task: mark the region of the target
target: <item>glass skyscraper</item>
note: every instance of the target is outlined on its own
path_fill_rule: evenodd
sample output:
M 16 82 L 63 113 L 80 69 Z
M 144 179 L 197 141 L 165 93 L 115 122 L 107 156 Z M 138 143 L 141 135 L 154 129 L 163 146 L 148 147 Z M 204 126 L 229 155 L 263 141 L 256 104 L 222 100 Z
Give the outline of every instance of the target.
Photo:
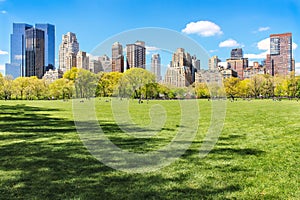
M 26 30 L 33 28 L 33 26 L 25 23 L 13 23 L 13 33 L 11 34 L 10 57 L 10 63 L 6 65 L 5 69 L 6 75 L 10 75 L 14 78 L 21 76 L 26 76 Z M 48 65 L 55 65 L 55 26 L 50 24 L 36 24 L 35 28 L 43 31 L 44 33 L 44 61 L 44 66 L 45 70 Z
M 13 23 L 13 32 L 11 35 L 11 41 L 10 39 L 11 44 L 10 49 L 10 64 L 6 64 L 6 70 L 5 68 L 6 75 L 10 75 L 16 78 L 20 76 L 24 76 L 25 74 L 25 49 L 26 45 L 25 40 L 25 33 L 28 29 L 32 28 L 32 26 L 24 23 Z
M 25 76 L 28 77 L 33 76 L 37 76 L 38 78 L 42 78 L 45 72 L 45 44 L 44 37 L 45 35 L 44 31 L 36 28 L 31 28 L 27 30 L 26 31 L 26 39 L 25 37 L 26 43 L 26 54 L 25 58 L 26 62 L 25 67 Z
M 54 68 L 55 64 L 55 26 L 50 24 L 36 24 L 35 27 L 36 28 L 44 31 L 45 49 L 45 66 L 47 66 L 52 65 Z

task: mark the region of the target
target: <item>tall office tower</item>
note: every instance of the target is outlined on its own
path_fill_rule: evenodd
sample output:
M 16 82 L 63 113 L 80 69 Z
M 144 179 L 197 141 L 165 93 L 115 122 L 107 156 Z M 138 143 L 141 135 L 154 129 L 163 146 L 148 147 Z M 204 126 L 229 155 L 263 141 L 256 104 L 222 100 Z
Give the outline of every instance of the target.
M 153 54 L 151 60 L 151 72 L 156 76 L 156 80 L 157 82 L 161 81 L 162 77 L 161 76 L 161 59 L 159 54 Z
M 211 57 L 209 60 L 209 70 L 217 70 L 218 68 L 218 63 L 222 61 L 219 59 L 218 60 L 218 56 L 214 55 L 216 56 Z
M 26 62 L 25 63 L 25 76 L 28 77 L 33 76 L 37 76 L 38 78 L 42 78 L 45 72 L 45 46 L 44 31 L 36 28 L 30 28 L 25 31 L 26 35 L 25 40 L 26 41 L 25 58 Z
M 146 59 L 146 53 L 145 42 L 141 41 L 137 41 L 133 44 L 127 44 L 126 47 L 127 52 L 126 57 L 127 65 L 127 69 L 134 68 L 141 68 L 145 69 Z
M 32 28 L 32 26 L 24 23 L 13 23 L 13 32 L 10 36 L 10 63 L 6 63 L 5 68 L 6 75 L 10 75 L 14 78 L 25 75 L 25 45 L 26 47 L 25 38 L 25 31 L 31 28 Z
M 54 70 L 55 62 L 55 26 L 50 24 L 36 24 L 35 27 L 36 28 L 44 31 L 45 47 L 45 67 L 53 68 Z
M 88 57 L 86 52 L 82 51 L 78 51 L 77 55 L 76 56 L 76 63 L 77 61 L 76 65 L 78 69 L 79 68 L 89 70 L 89 57 Z
M 267 55 L 266 70 L 267 73 L 273 75 L 271 76 L 278 75 L 286 76 L 290 73 L 289 72 L 293 71 L 292 58 L 292 33 L 284 33 L 282 34 L 271 34 L 270 37 L 270 55 Z
M 231 59 L 239 59 L 243 58 L 243 52 L 242 48 L 234 48 L 236 49 L 232 49 L 231 52 Z
M 112 63 L 109 57 L 105 54 L 103 56 L 99 56 L 98 58 L 99 62 L 100 60 L 101 66 L 104 72 L 111 72 L 112 70 Z
M 59 69 L 63 71 L 63 73 L 64 73 L 72 68 L 72 67 L 76 67 L 76 57 L 79 50 L 79 44 L 77 41 L 76 35 L 74 33 L 68 32 L 68 33 L 62 36 L 62 43 L 60 44 L 59 51 Z
M 193 82 L 194 75 L 191 73 L 194 71 L 190 70 L 193 68 L 192 64 L 192 60 L 190 54 L 184 52 L 186 51 L 182 48 L 178 48 L 172 57 L 172 61 L 170 62 L 170 66 L 167 70 L 165 77 L 165 83 L 167 84 L 174 85 L 178 87 L 185 87 L 191 85 Z
M 118 42 L 115 42 L 112 46 L 112 70 L 113 72 L 117 71 L 118 72 L 124 72 L 124 62 L 123 49 L 122 45 Z
M 96 60 L 91 58 L 90 60 L 89 58 L 89 70 L 94 73 L 96 74 L 100 72 L 100 71 L 104 71 L 102 65 L 102 64 L 99 59 Z
M 200 70 L 200 60 L 198 59 L 197 58 L 195 54 L 193 57 L 192 55 L 192 65 L 195 69 L 196 71 Z

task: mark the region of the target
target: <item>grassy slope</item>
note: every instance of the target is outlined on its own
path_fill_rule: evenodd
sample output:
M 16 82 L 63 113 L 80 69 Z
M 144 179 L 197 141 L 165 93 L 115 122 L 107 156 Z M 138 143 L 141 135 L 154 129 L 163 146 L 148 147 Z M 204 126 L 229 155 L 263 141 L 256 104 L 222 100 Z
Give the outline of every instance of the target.
M 199 130 L 195 140 L 186 154 L 169 166 L 159 171 L 145 174 L 129 174 L 112 169 L 102 164 L 90 155 L 81 142 L 72 121 L 71 102 L 53 101 L 0 101 L 0 199 L 24 198 L 23 199 L 158 199 L 269 199 L 297 199 L 300 195 L 299 189 L 300 169 L 299 157 L 300 147 L 299 143 L 300 123 L 300 103 L 295 101 L 287 101 L 275 102 L 267 100 L 228 102 L 226 119 L 221 137 L 212 152 L 204 159 L 198 158 L 198 151 L 209 124 L 210 116 L 210 101 L 199 101 L 201 113 Z M 147 104 L 138 104 L 136 100 L 130 104 L 132 117 L 139 124 L 145 124 L 150 121 L 146 111 L 154 104 L 159 103 L 166 108 L 169 117 L 163 131 L 152 139 L 136 139 L 122 133 L 114 122 L 108 103 L 103 100 L 97 102 L 98 116 L 104 130 L 114 143 L 125 149 L 138 152 L 143 152 L 157 149 L 168 143 L 172 138 L 180 122 L 178 101 L 151 101 Z

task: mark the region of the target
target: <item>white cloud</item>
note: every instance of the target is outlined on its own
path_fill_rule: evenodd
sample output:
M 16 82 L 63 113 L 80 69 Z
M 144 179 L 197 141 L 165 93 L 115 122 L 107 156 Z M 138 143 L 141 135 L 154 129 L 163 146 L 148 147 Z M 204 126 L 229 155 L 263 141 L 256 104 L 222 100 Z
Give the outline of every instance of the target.
M 3 11 L 2 9 L 1 14 L 6 14 L 8 12 L 4 10 Z
M 251 59 L 265 59 L 267 54 L 270 54 L 270 38 L 267 38 L 262 40 L 257 43 L 257 48 L 260 50 L 264 51 L 264 52 L 257 54 L 244 54 L 244 57 Z M 295 50 L 298 46 L 297 44 L 293 42 L 292 45 L 292 49 Z
M 265 59 L 267 54 L 270 52 L 266 51 L 265 52 L 257 54 L 244 54 L 245 59 L 246 58 L 253 59 Z
M 162 49 L 159 48 L 154 46 L 153 46 L 146 46 L 146 55 L 152 54 Z
M 0 50 L 0 55 L 8 55 L 8 52 L 6 51 Z
M 184 29 L 182 31 L 183 33 L 190 34 L 198 34 L 199 36 L 208 37 L 216 35 L 219 35 L 223 34 L 220 27 L 216 24 L 210 21 L 199 21 L 195 22 L 192 22 L 188 23 Z
M 243 46 L 237 42 L 238 41 L 231 39 L 226 40 L 224 41 L 219 43 L 219 47 L 222 47 L 220 48 L 225 47 L 234 47 Z
M 266 31 L 271 29 L 270 28 L 270 27 L 261 27 L 257 30 L 260 32 Z

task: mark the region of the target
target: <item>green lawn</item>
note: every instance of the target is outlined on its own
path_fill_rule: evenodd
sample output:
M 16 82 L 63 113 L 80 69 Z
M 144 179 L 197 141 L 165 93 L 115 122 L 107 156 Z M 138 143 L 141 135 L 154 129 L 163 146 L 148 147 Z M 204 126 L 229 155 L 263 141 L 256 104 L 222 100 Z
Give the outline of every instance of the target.
M 300 199 L 300 193 L 300 102 L 263 100 L 228 102 L 226 117 L 223 130 L 217 144 L 207 157 L 199 159 L 199 150 L 208 128 L 211 115 L 211 102 L 204 100 L 199 100 L 200 114 L 201 115 L 198 132 L 195 139 L 190 147 L 183 156 L 170 165 L 158 171 L 141 174 L 132 174 L 116 170 L 106 166 L 93 157 L 84 146 L 77 133 L 74 124 L 72 110 L 72 102 L 54 101 L 0 101 L 0 199 Z M 135 101 L 130 101 L 130 113 L 134 121 L 138 124 L 144 125 L 150 122 L 148 112 L 149 108 L 155 104 L 159 104 L 165 108 L 168 118 L 162 131 L 151 138 L 135 138 L 122 132 L 114 121 L 109 102 L 102 99 L 97 101 L 97 116 L 104 131 L 111 140 L 120 147 L 129 151 L 141 153 L 156 150 L 169 143 L 175 135 L 176 131 L 180 125 L 180 114 L 178 101 L 152 101 L 148 103 L 139 104 Z

